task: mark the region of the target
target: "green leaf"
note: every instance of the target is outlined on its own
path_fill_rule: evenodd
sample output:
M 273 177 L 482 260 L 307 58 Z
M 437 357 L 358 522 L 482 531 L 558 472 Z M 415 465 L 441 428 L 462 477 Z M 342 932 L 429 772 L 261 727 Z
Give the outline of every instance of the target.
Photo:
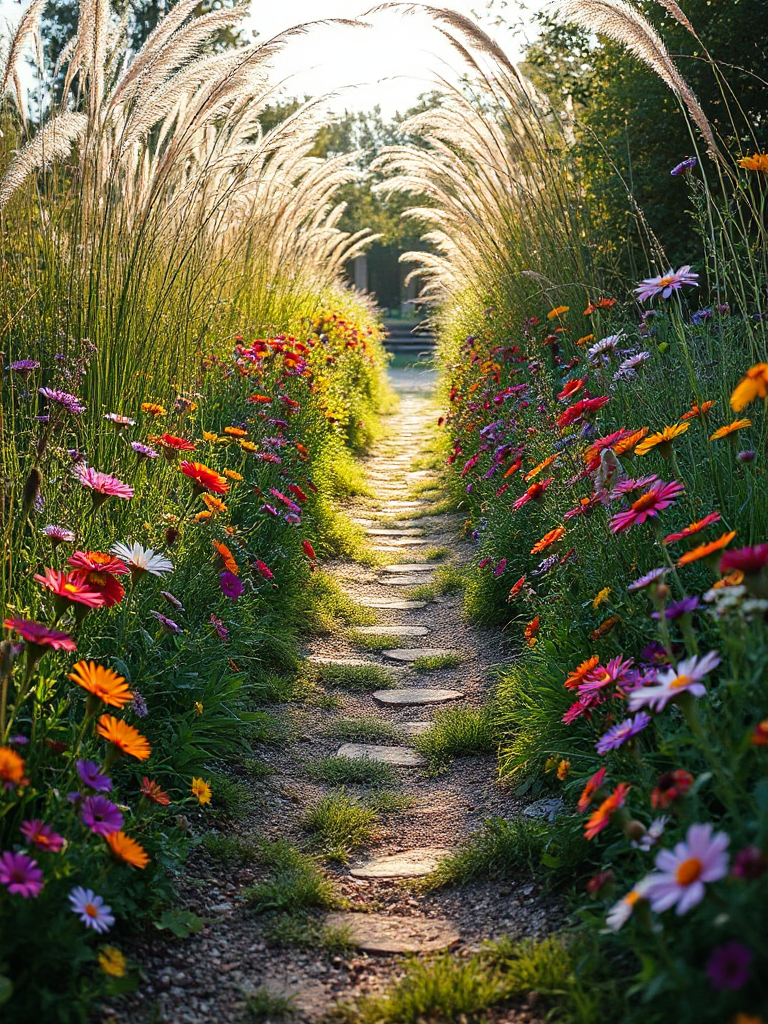
M 541 863 L 546 867 L 553 869 L 559 868 L 561 864 L 561 858 L 545 852 L 541 856 Z
M 0 1005 L 6 1003 L 11 997 L 13 990 L 13 983 L 8 977 L 0 975 Z
M 154 924 L 158 930 L 168 930 L 177 937 L 183 939 L 202 930 L 206 922 L 190 911 L 175 909 L 165 910 Z

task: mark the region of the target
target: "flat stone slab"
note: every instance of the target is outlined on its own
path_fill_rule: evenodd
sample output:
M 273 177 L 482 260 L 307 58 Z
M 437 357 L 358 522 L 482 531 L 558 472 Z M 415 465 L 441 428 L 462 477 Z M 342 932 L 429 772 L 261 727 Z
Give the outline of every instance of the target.
M 414 648 L 410 649 L 392 649 L 383 651 L 382 654 L 387 657 L 400 662 L 412 662 L 423 657 L 439 657 L 447 655 L 455 655 L 459 653 L 455 650 L 440 648 Z
M 310 655 L 307 660 L 313 664 L 324 665 L 353 666 L 367 666 L 377 664 L 369 660 L 351 657 L 338 657 L 318 655 Z
M 412 625 L 376 625 L 372 626 L 357 627 L 356 632 L 364 635 L 409 636 L 423 636 L 428 634 L 429 630 L 426 626 Z
M 390 576 L 381 578 L 378 582 L 385 585 L 394 586 L 413 587 L 418 586 L 426 582 L 432 582 L 434 577 L 425 575 L 405 575 L 391 574 Z
M 398 541 L 393 541 L 387 544 L 381 544 L 372 546 L 370 550 L 383 553 L 390 553 L 401 548 L 408 548 L 416 546 L 425 545 L 430 542 L 422 539 L 414 539 L 410 542 Z
M 384 567 L 384 572 L 395 573 L 408 573 L 429 572 L 434 571 L 435 566 L 434 563 L 401 563 L 397 564 L 391 564 Z
M 423 531 L 412 529 L 378 528 L 369 528 L 364 531 L 370 536 L 397 537 L 418 537 L 423 535 Z
M 439 860 L 449 855 L 452 851 L 448 848 L 436 847 L 424 847 L 399 853 L 377 857 L 360 866 L 351 869 L 350 874 L 354 877 L 387 879 L 420 877 L 431 873 L 437 866 Z
M 542 798 L 535 801 L 525 808 L 522 813 L 527 817 L 537 819 L 545 819 L 553 823 L 564 807 L 564 802 L 560 797 L 554 798 Z
M 422 687 L 403 687 L 399 689 L 374 691 L 373 698 L 380 704 L 391 706 L 425 706 L 444 703 L 455 700 L 461 699 L 466 695 L 456 690 Z
M 364 607 L 400 610 L 417 610 L 426 607 L 426 602 L 422 601 L 414 601 L 390 599 L 362 599 L 358 602 Z
M 382 914 L 336 913 L 327 916 L 325 922 L 327 926 L 346 929 L 351 942 L 360 949 L 370 953 L 420 953 L 435 952 L 446 949 L 456 944 L 460 938 L 457 927 L 447 919 L 387 916 Z
M 380 745 L 345 743 L 338 750 L 336 756 L 359 760 L 371 760 L 383 762 L 392 765 L 404 767 L 417 767 L 425 764 L 424 758 L 414 752 L 404 748 Z
M 427 721 L 416 721 L 418 722 L 401 723 L 397 725 L 397 730 L 405 736 L 410 737 L 421 736 L 433 728 L 434 723 Z

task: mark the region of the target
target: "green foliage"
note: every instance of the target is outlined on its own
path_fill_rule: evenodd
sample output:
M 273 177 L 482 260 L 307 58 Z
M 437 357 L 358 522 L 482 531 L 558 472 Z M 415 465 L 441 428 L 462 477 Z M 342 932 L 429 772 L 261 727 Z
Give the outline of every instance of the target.
M 446 547 L 436 547 L 427 549 L 423 552 L 423 556 L 426 561 L 440 561 L 450 556 L 451 550 Z
M 206 851 L 213 859 L 224 863 L 242 866 L 250 863 L 257 859 L 259 854 L 259 847 L 253 840 L 244 838 L 238 835 L 229 835 L 213 832 L 207 832 L 202 838 L 202 845 Z
M 323 684 L 352 692 L 366 693 L 382 689 L 396 688 L 398 684 L 394 676 L 382 667 L 373 663 L 364 665 L 340 664 L 329 663 L 313 665 L 313 669 Z
M 357 646 L 367 650 L 378 651 L 397 648 L 402 646 L 403 638 L 400 636 L 391 636 L 386 634 L 386 626 L 382 626 L 382 632 L 379 634 L 364 634 L 354 631 L 350 636 L 350 640 Z
M 379 741 L 386 743 L 397 741 L 401 735 L 396 725 L 376 716 L 362 716 L 354 718 L 343 718 L 335 720 L 329 728 L 328 733 L 338 739 L 351 742 L 357 742 L 366 741 L 370 742 Z
M 348 625 L 369 625 L 375 623 L 375 615 L 372 610 L 360 606 L 342 590 L 338 582 L 330 575 L 320 570 L 313 574 L 302 597 L 300 614 L 303 629 L 310 635 L 326 635 L 334 631 L 340 623 Z
M 272 843 L 264 843 L 260 852 L 260 861 L 271 870 L 269 878 L 242 892 L 251 908 L 258 914 L 269 911 L 284 912 L 294 912 L 313 908 L 326 909 L 334 907 L 338 902 L 334 887 L 318 867 L 313 859 L 300 852 L 283 839 Z
M 345 863 L 350 852 L 356 847 L 364 844 L 370 839 L 376 812 L 341 790 L 324 796 L 319 802 L 307 810 L 302 819 L 302 826 L 312 838 L 314 843 L 327 859 Z
M 430 601 L 436 596 L 446 595 L 463 591 L 467 584 L 466 571 L 450 564 L 436 569 L 434 582 L 421 584 L 409 590 L 409 597 L 418 600 Z
M 457 654 L 443 654 L 437 655 L 422 656 L 416 659 L 411 663 L 414 670 L 418 673 L 425 673 L 438 670 L 443 670 L 458 667 L 462 662 L 462 657 Z
M 437 712 L 430 730 L 424 734 L 415 738 L 414 746 L 428 761 L 432 771 L 444 768 L 452 758 L 490 753 L 496 751 L 498 744 L 498 731 L 492 709 L 481 709 L 457 707 L 442 710 Z
M 240 818 L 251 806 L 253 802 L 253 793 L 245 781 L 232 776 L 218 774 L 210 776 L 210 784 L 213 791 L 212 803 L 214 808 L 218 810 L 224 818 Z
M 270 945 L 280 948 L 295 948 L 319 950 L 328 955 L 332 955 L 348 953 L 353 947 L 349 937 L 349 928 L 328 925 L 322 919 L 308 913 L 278 914 L 265 925 L 265 936 Z
M 293 998 L 272 994 L 267 988 L 260 988 L 252 993 L 245 993 L 246 1010 L 250 1019 L 265 1024 L 269 1024 L 269 1021 L 282 1019 L 291 1013 Z
M 365 785 L 373 788 L 392 785 L 396 782 L 396 776 L 389 764 L 371 759 L 355 759 L 342 756 L 324 758 L 310 765 L 308 769 L 312 778 L 333 786 L 356 785 Z

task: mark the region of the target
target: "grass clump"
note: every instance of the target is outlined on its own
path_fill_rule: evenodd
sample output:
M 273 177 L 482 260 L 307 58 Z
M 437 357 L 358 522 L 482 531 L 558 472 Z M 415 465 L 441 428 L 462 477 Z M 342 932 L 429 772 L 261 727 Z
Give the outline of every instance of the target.
M 409 808 L 414 802 L 412 798 L 404 794 L 396 793 L 384 790 L 375 792 L 368 793 L 364 798 L 365 805 L 369 807 L 377 813 L 382 814 L 393 814 L 400 813 Z
M 384 627 L 381 634 L 365 634 L 355 631 L 351 634 L 351 639 L 354 644 L 367 650 L 374 651 L 378 651 L 396 648 L 402 645 L 403 637 L 394 636 L 386 634 L 386 630 Z
M 392 742 L 400 739 L 401 735 L 396 725 L 374 716 L 362 716 L 357 718 L 343 718 L 336 721 L 329 727 L 328 734 L 338 739 L 350 742 L 379 740 Z
M 212 802 L 214 809 L 224 816 L 229 817 L 238 817 L 245 813 L 253 804 L 254 796 L 249 786 L 245 781 L 226 775 L 212 775 L 210 782 L 213 791 Z
M 349 952 L 353 947 L 349 937 L 349 928 L 329 926 L 320 918 L 308 913 L 295 913 L 277 916 L 266 925 L 265 937 L 269 944 L 281 948 L 297 948 L 319 950 L 331 955 Z
M 303 829 L 310 834 L 314 843 L 327 859 L 345 863 L 350 852 L 370 839 L 377 812 L 365 806 L 342 790 L 327 795 L 305 813 L 302 822 Z
M 459 592 L 465 588 L 467 581 L 465 573 L 455 566 L 448 565 L 437 568 L 434 581 L 422 584 L 409 590 L 409 596 L 414 599 L 428 601 L 437 596 L 441 596 Z
M 264 843 L 259 854 L 259 861 L 270 869 L 271 873 L 268 879 L 244 891 L 244 895 L 252 909 L 259 914 L 267 911 L 290 912 L 315 908 L 328 909 L 337 905 L 338 901 L 334 888 L 312 858 L 300 852 L 283 839 L 270 843 Z
M 423 554 L 426 561 L 440 561 L 450 556 L 451 552 L 450 549 L 444 546 L 435 547 L 426 549 Z
M 249 994 L 245 993 L 246 1008 L 249 1018 L 253 1021 L 266 1024 L 270 1021 L 285 1018 L 292 1010 L 292 998 L 271 994 L 267 989 L 262 987 Z
M 364 608 L 346 594 L 335 579 L 325 572 L 316 571 L 305 588 L 301 619 L 304 632 L 311 635 L 326 635 L 334 631 L 340 623 L 348 626 L 361 625 L 370 625 L 375 623 L 375 614 L 373 610 Z
M 316 780 L 333 786 L 356 785 L 364 785 L 374 788 L 393 785 L 397 779 L 389 764 L 371 759 L 355 759 L 341 756 L 324 758 L 309 766 L 310 775 Z
M 202 838 L 202 846 L 212 858 L 228 865 L 245 865 L 251 863 L 259 857 L 259 848 L 254 842 L 236 835 L 230 836 L 215 832 L 208 832 Z
M 480 709 L 456 707 L 443 710 L 436 714 L 432 728 L 423 735 L 415 738 L 414 746 L 429 762 L 431 770 L 436 770 L 445 766 L 454 757 L 458 757 L 493 753 L 497 747 L 497 734 L 492 713 L 489 709 Z
M 377 664 L 363 665 L 329 664 L 322 664 L 315 667 L 322 682 L 326 685 L 352 692 L 370 692 L 380 689 L 388 689 L 397 687 L 397 682 L 394 676 Z
M 431 655 L 419 657 L 412 662 L 412 666 L 416 672 L 421 673 L 458 667 L 462 661 L 462 656 L 455 654 L 442 654 L 440 655 Z
M 340 710 L 343 706 L 343 699 L 337 695 L 333 694 L 322 693 L 318 697 L 316 701 L 317 706 L 322 710 L 329 711 L 335 711 Z

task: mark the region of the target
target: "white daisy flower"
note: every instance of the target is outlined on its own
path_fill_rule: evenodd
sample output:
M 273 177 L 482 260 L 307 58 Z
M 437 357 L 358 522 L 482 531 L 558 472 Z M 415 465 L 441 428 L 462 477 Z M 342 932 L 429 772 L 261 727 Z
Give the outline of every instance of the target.
M 609 910 L 605 922 L 612 931 L 617 932 L 630 918 L 638 902 L 644 899 L 653 877 L 649 875 L 642 879 L 623 897 Z
M 128 565 L 134 578 L 147 573 L 161 578 L 174 570 L 173 563 L 165 556 L 156 552 L 152 549 L 146 549 L 137 543 L 131 545 L 117 542 L 109 550 Z

